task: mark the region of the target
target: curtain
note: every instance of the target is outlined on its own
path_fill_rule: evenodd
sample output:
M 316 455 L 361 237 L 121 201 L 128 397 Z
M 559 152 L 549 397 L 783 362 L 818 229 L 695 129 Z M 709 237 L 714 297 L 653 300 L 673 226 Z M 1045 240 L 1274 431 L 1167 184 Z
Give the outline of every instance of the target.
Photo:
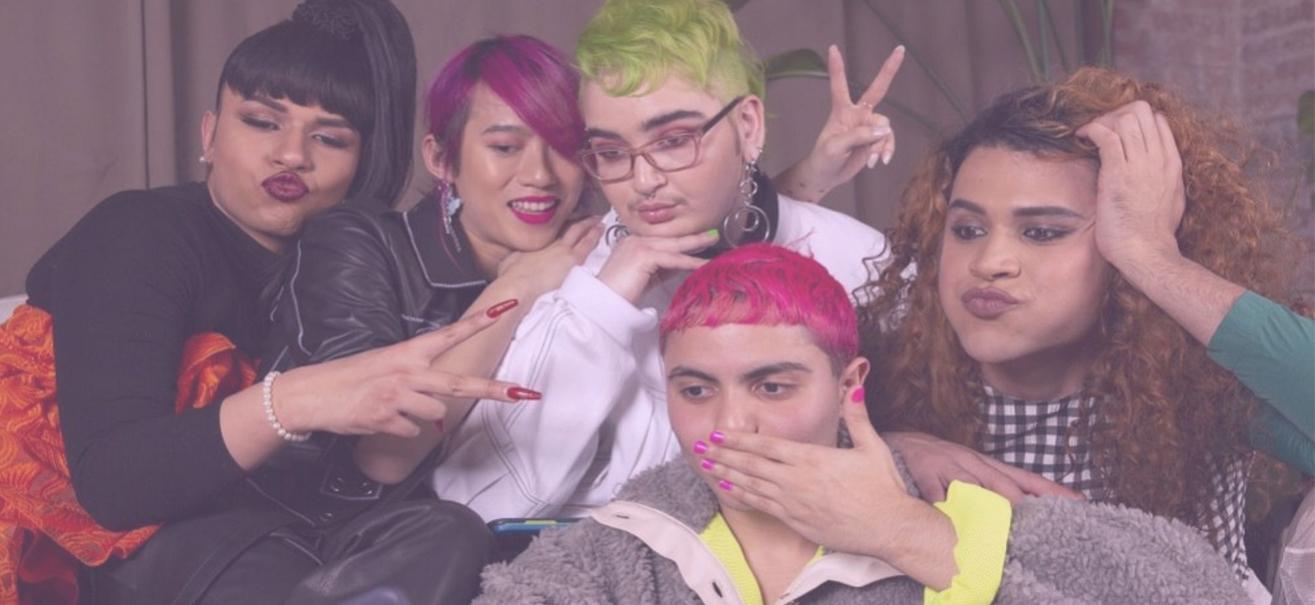
M 199 119 L 213 105 L 219 71 L 228 53 L 243 37 L 289 15 L 296 0 L 40 0 L 0 1 L 0 71 L 5 90 L 0 103 L 0 295 L 22 292 L 27 271 L 39 256 L 94 204 L 117 191 L 201 179 Z M 918 118 L 889 106 L 879 109 L 891 116 L 900 146 L 892 165 L 865 172 L 827 198 L 825 204 L 881 228 L 891 224 L 900 187 L 939 131 L 949 131 L 993 96 L 1029 81 L 1026 59 L 1000 3 L 975 1 L 901 2 L 886 0 L 753 0 L 736 12 L 743 33 L 762 57 L 794 48 L 811 48 L 824 56 L 829 43 L 840 44 L 858 95 L 896 44 L 902 41 L 914 52 L 891 87 L 890 100 L 918 112 Z M 452 53 L 479 37 L 500 33 L 531 33 L 567 51 L 600 0 L 396 0 L 416 35 L 421 88 Z M 827 84 L 824 79 L 796 78 L 772 82 L 767 89 L 768 139 L 763 167 L 773 174 L 807 154 L 828 110 Z M 1054 2 L 1059 45 L 1072 62 L 1077 53 L 1072 2 Z M 431 183 L 417 160 L 404 206 L 413 202 Z M 1032 3 L 1021 3 L 1033 38 L 1038 24 Z M 929 74 L 936 73 L 955 101 L 941 91 Z

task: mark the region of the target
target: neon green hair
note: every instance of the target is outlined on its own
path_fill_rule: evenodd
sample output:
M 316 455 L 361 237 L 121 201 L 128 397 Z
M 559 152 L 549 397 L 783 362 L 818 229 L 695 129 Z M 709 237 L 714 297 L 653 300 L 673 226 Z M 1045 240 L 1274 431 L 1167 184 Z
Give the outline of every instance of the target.
M 583 76 L 597 83 L 613 96 L 625 96 L 660 85 L 671 74 L 679 75 L 723 100 L 745 94 L 764 95 L 763 66 L 741 36 L 729 9 L 722 0 L 607 0 L 582 33 L 575 53 Z

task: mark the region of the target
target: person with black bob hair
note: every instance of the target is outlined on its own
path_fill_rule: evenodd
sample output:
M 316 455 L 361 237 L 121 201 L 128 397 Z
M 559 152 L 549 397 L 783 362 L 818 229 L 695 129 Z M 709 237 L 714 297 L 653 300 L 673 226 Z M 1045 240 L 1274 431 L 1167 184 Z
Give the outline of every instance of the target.
M 215 107 L 201 121 L 206 181 L 116 194 L 99 203 L 38 261 L 27 280 L 30 299 L 0 330 L 0 422 L 23 447 L 0 451 L 0 465 L 15 472 L 0 480 L 7 507 L 0 517 L 10 543 L 0 569 L 28 599 L 113 603 L 338 603 L 380 596 L 414 604 L 460 602 L 472 599 L 490 543 L 481 519 L 464 507 L 400 489 L 361 511 L 310 506 L 319 500 L 278 490 L 284 479 L 325 454 L 310 433 L 369 434 L 396 432 L 398 423 L 455 393 L 502 400 L 515 385 L 439 372 L 428 367 L 435 357 L 496 320 L 487 312 L 384 349 L 256 378 L 254 358 L 270 325 L 262 294 L 307 218 L 343 202 L 389 207 L 404 187 L 411 158 L 415 87 L 415 49 L 405 19 L 388 0 L 304 0 L 291 17 L 243 40 L 224 64 Z M 62 588 L 28 586 L 27 554 L 47 547 L 81 567 L 52 577 Z M 319 493 L 340 493 L 352 487 L 341 477 L 311 487 Z

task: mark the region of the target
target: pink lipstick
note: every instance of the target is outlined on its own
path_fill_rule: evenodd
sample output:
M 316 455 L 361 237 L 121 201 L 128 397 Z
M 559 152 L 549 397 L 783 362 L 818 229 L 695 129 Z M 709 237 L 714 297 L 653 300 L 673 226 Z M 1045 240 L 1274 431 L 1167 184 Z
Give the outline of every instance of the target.
M 988 320 L 998 317 L 1018 305 L 1019 301 L 1002 290 L 988 287 L 970 290 L 961 297 L 962 302 L 969 313 L 980 319 Z
M 515 199 L 507 204 L 514 216 L 523 222 L 532 225 L 539 225 L 547 223 L 553 219 L 560 204 L 560 200 L 552 196 L 528 196 Z
M 286 203 L 295 201 L 309 194 L 309 189 L 299 176 L 291 172 L 285 171 L 268 178 L 261 183 L 262 187 L 270 197 Z

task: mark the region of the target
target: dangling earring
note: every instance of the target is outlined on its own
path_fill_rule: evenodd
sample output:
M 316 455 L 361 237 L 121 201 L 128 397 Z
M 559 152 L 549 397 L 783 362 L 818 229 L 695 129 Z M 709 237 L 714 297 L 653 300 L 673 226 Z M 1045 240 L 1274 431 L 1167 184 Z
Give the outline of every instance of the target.
M 455 216 L 462 206 L 463 201 L 456 193 L 454 184 L 446 181 L 442 181 L 440 186 L 442 190 L 440 202 L 445 232 L 451 237 L 459 253 L 461 251 L 460 240 L 456 237 L 453 222 Z
M 766 212 L 753 204 L 753 199 L 758 191 L 758 185 L 755 177 L 759 171 L 756 159 L 745 163 L 744 175 L 739 184 L 739 205 L 723 219 L 722 226 L 723 237 L 736 232 L 733 228 L 737 229 L 741 237 L 733 242 L 727 240 L 732 247 L 738 246 L 740 241 L 744 241 L 744 236 L 763 231 L 762 239 L 754 241 L 770 241 L 772 227 Z

